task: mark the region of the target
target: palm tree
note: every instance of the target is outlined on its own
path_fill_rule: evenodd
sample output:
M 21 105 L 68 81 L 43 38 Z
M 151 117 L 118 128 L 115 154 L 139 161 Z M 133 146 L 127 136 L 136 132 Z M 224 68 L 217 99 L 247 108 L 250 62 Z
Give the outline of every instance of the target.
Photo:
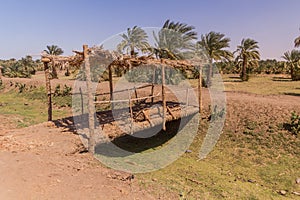
M 300 47 L 300 36 L 298 36 L 294 41 L 295 47 Z M 299 28 L 299 30 L 300 30 L 300 29 Z
M 155 47 L 152 47 L 152 51 L 156 56 L 157 58 L 176 59 L 182 59 L 186 57 L 185 55 L 189 54 L 194 47 L 193 40 L 197 40 L 197 33 L 193 31 L 195 28 L 186 24 L 178 22 L 173 22 L 168 19 L 164 24 L 162 28 L 157 34 L 157 36 L 154 32 L 153 34 L 155 41 Z
M 212 68 L 212 63 L 215 61 L 227 60 L 231 60 L 233 58 L 233 54 L 229 51 L 224 49 L 229 47 L 230 38 L 225 37 L 225 35 L 221 33 L 212 31 L 204 35 L 201 35 L 201 40 L 197 42 L 202 46 L 202 47 L 204 51 L 208 57 L 210 61 L 210 63 L 207 75 L 207 85 L 210 86 L 211 84 L 211 79 L 213 71 Z
M 54 55 L 60 55 L 64 53 L 64 52 L 61 48 L 56 45 L 48 45 L 47 47 L 46 45 L 46 50 L 44 50 L 47 54 Z M 57 66 L 51 66 L 52 70 L 52 74 L 51 72 L 52 78 L 58 78 L 56 67 Z
M 242 65 L 241 76 L 242 81 L 246 81 L 248 80 L 248 76 L 247 71 L 249 68 L 250 67 L 256 66 L 258 65 L 258 61 L 260 58 L 260 54 L 258 50 L 259 49 L 258 42 L 252 39 L 248 38 L 242 40 L 240 45 L 237 46 L 237 50 L 233 53 L 238 53 L 237 58 L 236 56 L 236 61 Z
M 133 56 L 136 54 L 135 50 L 139 50 L 143 52 L 149 49 L 149 45 L 147 40 L 148 38 L 147 34 L 146 33 L 142 28 L 135 26 L 132 29 L 130 28 L 127 29 L 127 33 L 126 34 L 122 34 L 119 36 L 121 36 L 123 40 L 119 43 L 117 47 L 118 51 L 122 52 L 125 50 L 126 50 L 128 55 L 129 52 L 128 51 L 130 51 L 130 55 Z
M 48 49 L 44 50 L 47 54 L 54 55 L 62 55 L 64 52 L 61 48 L 56 45 L 49 45 L 45 47 Z
M 297 79 L 295 75 L 295 69 L 297 69 L 299 64 L 300 58 L 300 51 L 298 50 L 292 50 L 291 52 L 289 51 L 285 52 L 283 56 L 281 57 L 286 60 L 287 64 L 290 68 L 290 71 L 292 80 L 296 80 Z

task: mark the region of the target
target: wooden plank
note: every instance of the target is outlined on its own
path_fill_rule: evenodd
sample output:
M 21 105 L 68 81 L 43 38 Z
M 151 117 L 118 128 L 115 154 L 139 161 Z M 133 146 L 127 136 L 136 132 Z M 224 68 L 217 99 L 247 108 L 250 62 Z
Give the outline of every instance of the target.
M 152 126 L 150 125 L 148 121 L 136 122 L 134 128 L 134 132 L 142 131 L 148 128 L 150 128 L 154 126 L 161 126 L 163 122 L 163 118 L 158 115 L 155 116 L 151 115 L 151 118 Z M 187 114 L 187 116 L 193 115 L 197 113 L 198 113 L 198 106 L 194 107 L 195 106 L 190 106 L 186 108 Z M 179 119 L 182 117 L 183 117 L 181 111 L 177 111 L 172 113 Z M 171 115 L 169 115 L 166 117 L 166 121 L 168 122 L 174 120 Z
M 136 87 L 136 89 L 141 89 L 145 88 L 150 87 L 153 85 L 151 84 L 146 84 Z M 113 94 L 124 92 L 125 92 L 129 89 L 127 87 L 127 89 L 125 89 L 113 91 Z M 111 93 L 109 92 L 104 92 L 102 93 L 94 94 L 95 96 L 108 95 Z M 133 88 L 129 88 L 130 89 L 131 89 Z
M 111 100 L 101 101 L 96 101 L 93 103 L 98 104 L 111 103 L 115 103 L 128 102 L 128 99 L 123 99 L 125 100 L 121 99 L 123 100 L 117 100 L 109 101 Z M 134 98 L 130 99 L 133 101 L 142 100 L 148 99 L 154 97 L 159 97 L 160 95 L 160 93 L 157 94 L 153 96 L 148 96 L 144 97 Z
M 142 111 L 142 112 L 145 118 L 149 123 L 152 128 L 153 126 L 153 124 L 150 119 L 147 113 L 143 110 Z
M 171 109 L 167 106 L 167 110 L 170 114 L 172 117 L 172 119 L 176 119 L 176 116 L 172 113 Z

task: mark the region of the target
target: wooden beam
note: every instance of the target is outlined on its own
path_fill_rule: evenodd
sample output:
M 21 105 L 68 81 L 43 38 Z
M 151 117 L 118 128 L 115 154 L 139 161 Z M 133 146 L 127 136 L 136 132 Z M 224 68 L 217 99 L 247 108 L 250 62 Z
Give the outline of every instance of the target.
M 202 112 L 202 68 L 203 67 L 199 66 L 199 71 L 198 86 L 198 94 L 199 110 L 200 115 Z
M 110 65 L 108 66 L 109 74 L 109 82 L 110 96 L 110 101 L 113 101 L 114 97 L 113 99 L 113 84 L 112 69 L 112 65 Z M 114 105 L 112 102 L 111 104 L 111 108 L 113 111 L 114 107 Z
M 154 88 L 156 73 L 156 68 L 154 65 L 153 70 L 152 83 L 151 92 L 151 96 L 155 95 L 154 94 Z M 154 102 L 154 97 L 152 97 L 151 100 L 151 104 L 155 103 Z
M 166 113 L 167 109 L 166 102 L 165 87 L 165 65 L 163 64 L 161 64 L 161 68 L 162 72 L 161 71 L 162 81 L 162 95 L 163 111 L 163 129 L 165 132 L 166 128 Z
M 138 99 L 137 89 L 134 85 L 135 98 Z M 137 103 L 140 101 L 136 100 L 136 104 Z
M 142 110 L 142 112 L 145 118 L 149 123 L 151 127 L 153 127 L 153 123 L 151 122 L 150 118 L 146 112 L 147 111 Z
M 186 106 L 190 105 L 189 104 L 189 88 L 187 88 L 186 93 Z
M 45 75 L 46 87 L 47 95 L 48 111 L 48 121 L 52 121 L 52 100 L 51 89 L 50 76 L 48 63 L 50 62 L 44 62 L 44 69 Z
M 81 113 L 83 116 L 84 112 L 84 108 L 83 95 L 81 87 L 79 89 L 80 93 L 81 105 Z
M 95 139 L 95 130 L 94 107 L 93 101 L 92 86 L 91 75 L 89 59 L 88 51 L 88 47 L 87 45 L 83 45 L 84 61 L 84 65 L 86 76 L 86 81 L 88 97 L 88 104 L 89 128 L 89 134 L 88 147 L 88 151 L 93 154 L 95 153 L 96 140 Z
M 52 61 L 48 58 L 42 57 L 41 61 L 44 63 L 48 63 Z
M 176 119 L 176 117 L 168 106 L 167 105 L 167 110 L 170 114 L 172 117 L 172 119 Z
M 133 114 L 132 101 L 131 96 L 131 92 L 129 89 L 128 91 L 129 99 L 128 97 L 129 101 L 130 115 L 130 120 L 131 126 L 130 131 L 132 135 L 133 133 L 134 125 L 134 121 L 133 116 L 134 118 Z

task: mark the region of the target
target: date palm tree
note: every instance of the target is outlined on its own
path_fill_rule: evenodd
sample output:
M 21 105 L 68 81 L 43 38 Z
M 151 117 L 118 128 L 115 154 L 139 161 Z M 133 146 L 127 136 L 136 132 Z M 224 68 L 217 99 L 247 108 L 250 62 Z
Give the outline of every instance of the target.
M 46 50 L 44 50 L 47 54 L 54 55 L 62 55 L 64 52 L 61 48 L 56 45 L 48 45 L 47 47 L 46 45 Z
M 186 57 L 190 52 L 191 53 L 194 47 L 193 41 L 197 39 L 197 34 L 194 30 L 195 28 L 184 23 L 170 21 L 169 18 L 164 24 L 161 30 L 157 34 L 153 33 L 155 41 L 155 46 L 150 50 L 155 54 L 157 58 L 176 59 L 182 59 Z
M 289 51 L 285 52 L 283 56 L 281 57 L 286 60 L 288 67 L 289 65 L 292 80 L 296 80 L 297 79 L 295 75 L 295 71 L 298 67 L 300 60 L 300 51 L 298 50 L 292 50 L 291 52 Z
M 128 55 L 129 51 L 131 56 L 135 56 L 136 53 L 135 50 L 139 50 L 143 52 L 147 51 L 149 49 L 148 38 L 147 34 L 146 33 L 142 28 L 135 26 L 132 29 L 130 28 L 127 29 L 127 33 L 125 34 L 126 33 L 119 35 L 122 37 L 122 41 L 118 44 L 117 48 L 119 52 L 123 52 L 125 49 Z
M 213 71 L 212 66 L 213 61 L 230 60 L 233 58 L 233 54 L 228 50 L 225 49 L 230 47 L 229 46 L 230 38 L 225 37 L 225 35 L 221 33 L 212 31 L 208 33 L 204 35 L 201 35 L 201 40 L 197 42 L 202 46 L 202 47 L 207 56 L 208 56 L 210 63 L 207 74 L 207 85 L 210 86 L 211 84 L 211 79 Z
M 61 48 L 56 45 L 47 45 L 45 50 L 44 50 L 47 54 L 54 55 L 62 55 L 64 52 Z M 57 69 L 56 71 L 56 66 L 51 66 L 52 70 L 52 74 L 51 72 L 52 78 L 58 78 Z
M 251 69 L 248 67 L 253 67 L 258 65 L 258 62 L 260 58 L 260 54 L 258 50 L 259 49 L 258 42 L 252 39 L 248 38 L 242 40 L 240 45 L 237 46 L 237 50 L 233 53 L 237 53 L 236 61 L 239 63 L 241 63 L 242 68 L 241 73 L 241 77 L 242 81 L 247 81 L 248 79 L 248 77 L 247 70 Z

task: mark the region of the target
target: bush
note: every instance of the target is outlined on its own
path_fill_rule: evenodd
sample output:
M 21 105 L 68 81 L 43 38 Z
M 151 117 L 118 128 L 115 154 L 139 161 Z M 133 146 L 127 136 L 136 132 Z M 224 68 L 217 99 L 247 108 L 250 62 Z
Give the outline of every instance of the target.
M 26 89 L 26 84 L 18 83 L 16 83 L 15 86 L 17 89 L 18 87 L 19 93 L 23 93 Z
M 70 87 L 66 85 L 65 84 L 62 90 L 61 87 L 59 84 L 55 87 L 53 94 L 54 97 L 60 96 L 62 97 L 66 96 L 70 96 L 72 93 L 72 87 Z
M 290 130 L 293 134 L 298 135 L 300 132 L 300 117 L 297 113 L 296 115 L 296 112 L 292 112 L 291 116 L 290 129 Z
M 4 87 L 4 85 L 2 79 L 0 77 L 0 89 L 3 89 Z

